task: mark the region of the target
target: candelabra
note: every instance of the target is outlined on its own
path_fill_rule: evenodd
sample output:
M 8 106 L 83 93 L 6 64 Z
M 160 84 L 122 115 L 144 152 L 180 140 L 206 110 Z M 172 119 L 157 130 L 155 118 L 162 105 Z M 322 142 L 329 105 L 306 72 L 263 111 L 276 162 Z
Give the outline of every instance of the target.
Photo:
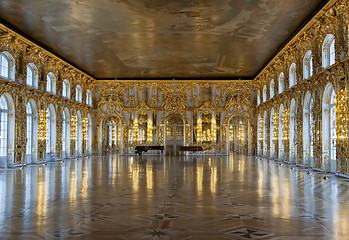
M 82 130 L 83 138 L 84 140 L 88 140 L 88 120 L 87 118 L 83 118 L 82 121 Z

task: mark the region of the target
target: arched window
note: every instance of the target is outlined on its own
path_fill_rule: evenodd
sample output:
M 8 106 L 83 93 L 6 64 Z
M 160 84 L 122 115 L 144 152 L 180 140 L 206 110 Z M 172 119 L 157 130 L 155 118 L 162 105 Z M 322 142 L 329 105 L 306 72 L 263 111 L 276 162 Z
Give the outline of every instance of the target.
M 263 102 L 267 101 L 267 87 L 268 86 L 264 85 L 263 90 Z
M 279 94 L 283 92 L 284 90 L 284 74 L 282 71 L 279 76 L 279 88 L 278 86 L 279 90 Z
M 62 130 L 62 154 L 63 158 L 70 156 L 70 117 L 69 112 L 67 108 L 66 107 L 63 111 L 63 115 Z
M 278 121 L 279 129 L 278 139 L 279 143 L 279 159 L 283 159 L 284 155 L 284 150 L 283 137 L 284 125 L 283 120 L 284 108 L 282 103 L 279 109 L 279 123 Z
M 92 106 L 92 95 L 90 90 L 88 89 L 86 93 L 86 104 L 90 106 Z
M 275 140 L 276 140 L 274 136 L 275 135 L 274 130 L 275 132 L 274 119 L 274 114 L 275 116 L 274 108 L 271 109 L 270 118 L 270 156 L 271 158 L 275 158 Z
M 322 46 L 322 65 L 325 69 L 326 68 L 334 64 L 335 62 L 335 40 L 332 34 L 328 34 L 325 39 Z
M 37 109 L 34 101 L 28 101 L 26 108 L 27 119 L 26 124 L 26 161 L 27 163 L 31 163 L 37 159 L 36 152 L 37 154 L 38 126 Z
M 295 162 L 296 158 L 296 154 L 295 137 L 295 127 L 296 109 L 296 104 L 295 99 L 292 99 L 291 101 L 289 119 L 289 146 L 290 162 Z
M 82 101 L 82 89 L 80 85 L 77 85 L 76 88 L 76 101 L 81 103 Z
M 313 166 L 313 160 L 312 162 L 313 156 L 313 116 L 312 111 L 313 101 L 310 92 L 307 92 L 306 96 L 305 97 L 303 109 L 303 158 L 304 164 L 309 164 L 309 166 Z
M 260 90 L 258 90 L 257 95 L 257 106 L 260 105 Z
M 56 122 L 54 106 L 51 104 L 50 104 L 46 111 L 46 148 L 47 160 L 54 160 L 52 159 L 55 152 L 55 148 L 56 132 Z
M 0 167 L 6 167 L 9 165 L 14 165 L 14 133 L 15 125 L 14 118 L 15 120 L 14 104 L 12 98 L 9 94 L 5 93 L 0 98 Z
M 82 119 L 81 114 L 78 110 L 77 114 L 77 118 L 76 133 L 75 150 L 77 156 L 80 156 L 82 153 Z
M 89 113 L 87 116 L 88 123 L 87 124 L 87 144 L 86 142 L 87 152 L 89 154 L 91 154 L 92 150 L 91 148 L 92 144 L 92 134 L 91 121 L 91 117 Z
M 33 63 L 29 63 L 27 66 L 27 72 L 26 81 L 26 85 L 34 88 L 38 88 L 38 72 L 37 68 Z
M 307 79 L 313 75 L 313 61 L 312 52 L 309 50 L 308 50 L 305 55 L 303 61 L 303 79 Z
M 290 88 L 295 85 L 297 84 L 296 71 L 296 64 L 294 63 L 292 63 L 289 70 L 289 86 Z
M 55 75 L 51 72 L 47 74 L 47 86 L 46 88 L 47 92 L 54 94 L 56 93 L 56 80 Z
M 0 55 L 0 77 L 4 79 L 14 81 L 15 77 L 15 62 L 11 54 L 7 52 L 2 52 Z
M 63 85 L 62 96 L 69 99 L 70 97 L 70 84 L 68 80 L 66 78 L 63 82 Z
M 337 136 L 336 135 L 336 111 L 334 101 L 335 103 L 335 93 L 332 84 L 328 84 L 325 89 L 323 97 L 323 110 L 322 114 L 323 124 L 323 130 L 322 128 L 323 136 L 323 165 L 325 169 L 329 169 L 332 173 L 336 171 L 336 140 Z
M 270 98 L 273 98 L 274 96 L 274 90 L 275 86 L 274 79 L 272 79 L 270 83 Z

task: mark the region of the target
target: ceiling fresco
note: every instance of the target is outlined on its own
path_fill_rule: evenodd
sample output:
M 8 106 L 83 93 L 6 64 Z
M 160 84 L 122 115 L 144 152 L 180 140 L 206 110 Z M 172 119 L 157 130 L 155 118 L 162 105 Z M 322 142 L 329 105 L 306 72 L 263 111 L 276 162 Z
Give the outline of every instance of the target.
M 23 33 L 41 45 L 97 79 L 107 79 L 174 78 L 253 78 L 286 41 L 292 36 L 302 23 L 328 1 L 313 0 L 159 0 L 0 0 L 0 19 L 12 28 Z

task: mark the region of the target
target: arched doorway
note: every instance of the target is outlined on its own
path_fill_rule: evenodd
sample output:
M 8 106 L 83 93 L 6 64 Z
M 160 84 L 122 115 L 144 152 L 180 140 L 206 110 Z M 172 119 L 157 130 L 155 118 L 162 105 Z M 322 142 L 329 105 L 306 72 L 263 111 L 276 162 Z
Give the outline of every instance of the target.
M 236 115 L 231 118 L 229 122 L 229 151 L 243 154 L 247 154 L 248 150 L 248 131 L 247 133 L 248 127 L 248 123 L 246 117 L 240 115 Z
M 184 140 L 184 122 L 182 118 L 178 115 L 172 115 L 168 117 L 166 122 L 165 123 L 165 137 L 164 141 L 165 143 L 166 155 L 178 155 L 178 147 L 181 146 L 185 145 Z
M 119 149 L 122 145 L 122 127 L 121 122 L 119 118 L 115 116 L 109 116 L 104 119 L 103 129 L 102 132 L 103 136 L 103 140 L 102 145 L 103 153 L 111 153 L 119 151 Z

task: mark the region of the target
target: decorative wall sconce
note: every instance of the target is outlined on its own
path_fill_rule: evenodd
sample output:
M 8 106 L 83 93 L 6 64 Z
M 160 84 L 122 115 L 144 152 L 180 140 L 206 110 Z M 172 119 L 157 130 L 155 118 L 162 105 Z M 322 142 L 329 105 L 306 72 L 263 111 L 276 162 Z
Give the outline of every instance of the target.
M 76 115 L 72 115 L 71 118 L 71 138 L 72 140 L 76 140 L 77 138 L 77 119 Z
M 44 141 L 42 140 L 46 140 L 46 124 L 47 114 L 45 110 L 39 110 L 39 115 L 38 132 L 38 139 Z

